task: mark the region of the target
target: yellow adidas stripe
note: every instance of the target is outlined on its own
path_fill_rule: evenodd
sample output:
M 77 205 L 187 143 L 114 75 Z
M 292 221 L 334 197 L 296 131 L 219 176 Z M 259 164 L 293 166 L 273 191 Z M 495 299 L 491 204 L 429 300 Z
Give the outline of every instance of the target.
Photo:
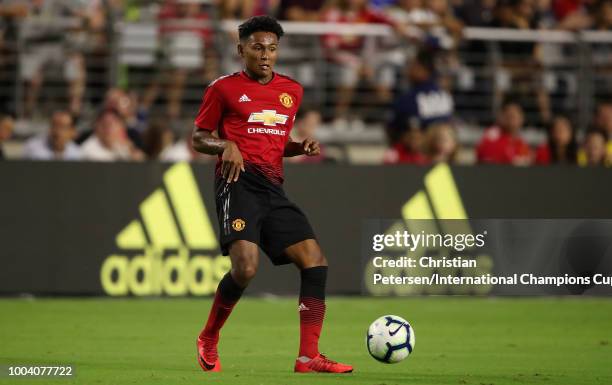
M 164 176 L 165 186 L 174 208 L 178 219 L 179 224 L 188 246 L 193 249 L 213 249 L 217 247 L 217 241 L 208 214 L 204 205 L 192 171 L 190 167 L 187 163 L 180 163 L 175 165 L 166 172 Z

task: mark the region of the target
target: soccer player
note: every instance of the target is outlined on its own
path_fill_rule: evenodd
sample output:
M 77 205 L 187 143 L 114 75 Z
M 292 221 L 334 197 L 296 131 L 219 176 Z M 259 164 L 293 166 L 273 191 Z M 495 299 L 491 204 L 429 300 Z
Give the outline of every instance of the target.
M 197 339 L 198 361 L 204 371 L 220 371 L 221 367 L 217 350 L 220 330 L 256 272 L 259 260 L 258 246 L 262 248 L 275 265 L 294 263 L 301 271 L 301 284 L 298 310 L 300 315 L 300 349 L 294 368 L 295 372 L 318 372 L 347 373 L 353 371 L 352 367 L 328 359 L 318 351 L 318 343 L 325 312 L 325 289 L 327 273 L 327 261 L 303 212 L 287 198 L 283 189 L 282 158 L 300 155 L 317 156 L 320 152 L 319 143 L 311 138 L 294 143 L 289 136 L 304 91 L 297 81 L 273 71 L 283 30 L 276 20 L 267 16 L 256 16 L 239 25 L 238 52 L 244 63 L 243 71 L 218 78 L 207 87 L 195 124 L 192 141 L 195 151 L 218 155 L 215 184 L 217 213 L 220 227 L 220 241 L 223 254 L 230 256 L 232 267 L 219 283 L 206 325 Z

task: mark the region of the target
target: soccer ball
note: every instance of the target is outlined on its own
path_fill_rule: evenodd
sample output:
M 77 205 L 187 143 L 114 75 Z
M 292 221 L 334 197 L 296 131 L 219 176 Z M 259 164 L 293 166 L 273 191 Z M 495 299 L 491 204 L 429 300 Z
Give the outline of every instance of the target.
M 404 319 L 395 315 L 385 315 L 374 321 L 369 327 L 367 332 L 366 345 L 371 356 L 377 360 L 384 363 L 396 363 L 401 361 L 408 357 L 412 352 L 415 345 L 415 335 L 414 331 L 408 322 Z

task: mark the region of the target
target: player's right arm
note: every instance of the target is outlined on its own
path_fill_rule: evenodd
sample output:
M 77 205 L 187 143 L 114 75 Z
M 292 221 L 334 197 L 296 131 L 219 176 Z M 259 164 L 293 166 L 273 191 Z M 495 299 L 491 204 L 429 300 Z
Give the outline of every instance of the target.
M 198 152 L 213 155 L 217 155 L 221 154 L 221 173 L 223 178 L 230 182 L 237 181 L 241 170 L 245 172 L 243 158 L 238 147 L 233 141 L 217 138 L 208 130 L 195 127 L 192 137 L 192 144 L 194 149 Z
M 192 136 L 192 145 L 195 151 L 211 155 L 221 155 L 221 175 L 229 182 L 238 180 L 240 171 L 244 171 L 244 163 L 243 158 L 237 145 L 232 141 L 220 138 L 213 134 L 221 124 L 224 110 L 223 99 L 213 82 L 205 91 L 202 103 L 195 122 L 195 126 Z

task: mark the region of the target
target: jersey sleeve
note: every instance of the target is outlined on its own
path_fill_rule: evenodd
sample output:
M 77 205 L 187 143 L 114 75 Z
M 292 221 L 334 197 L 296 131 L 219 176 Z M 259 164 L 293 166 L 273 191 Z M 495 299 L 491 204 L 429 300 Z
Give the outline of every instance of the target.
M 223 111 L 223 100 L 217 87 L 213 84 L 206 88 L 198 114 L 195 120 L 195 125 L 201 129 L 212 132 L 218 129 L 221 123 Z

